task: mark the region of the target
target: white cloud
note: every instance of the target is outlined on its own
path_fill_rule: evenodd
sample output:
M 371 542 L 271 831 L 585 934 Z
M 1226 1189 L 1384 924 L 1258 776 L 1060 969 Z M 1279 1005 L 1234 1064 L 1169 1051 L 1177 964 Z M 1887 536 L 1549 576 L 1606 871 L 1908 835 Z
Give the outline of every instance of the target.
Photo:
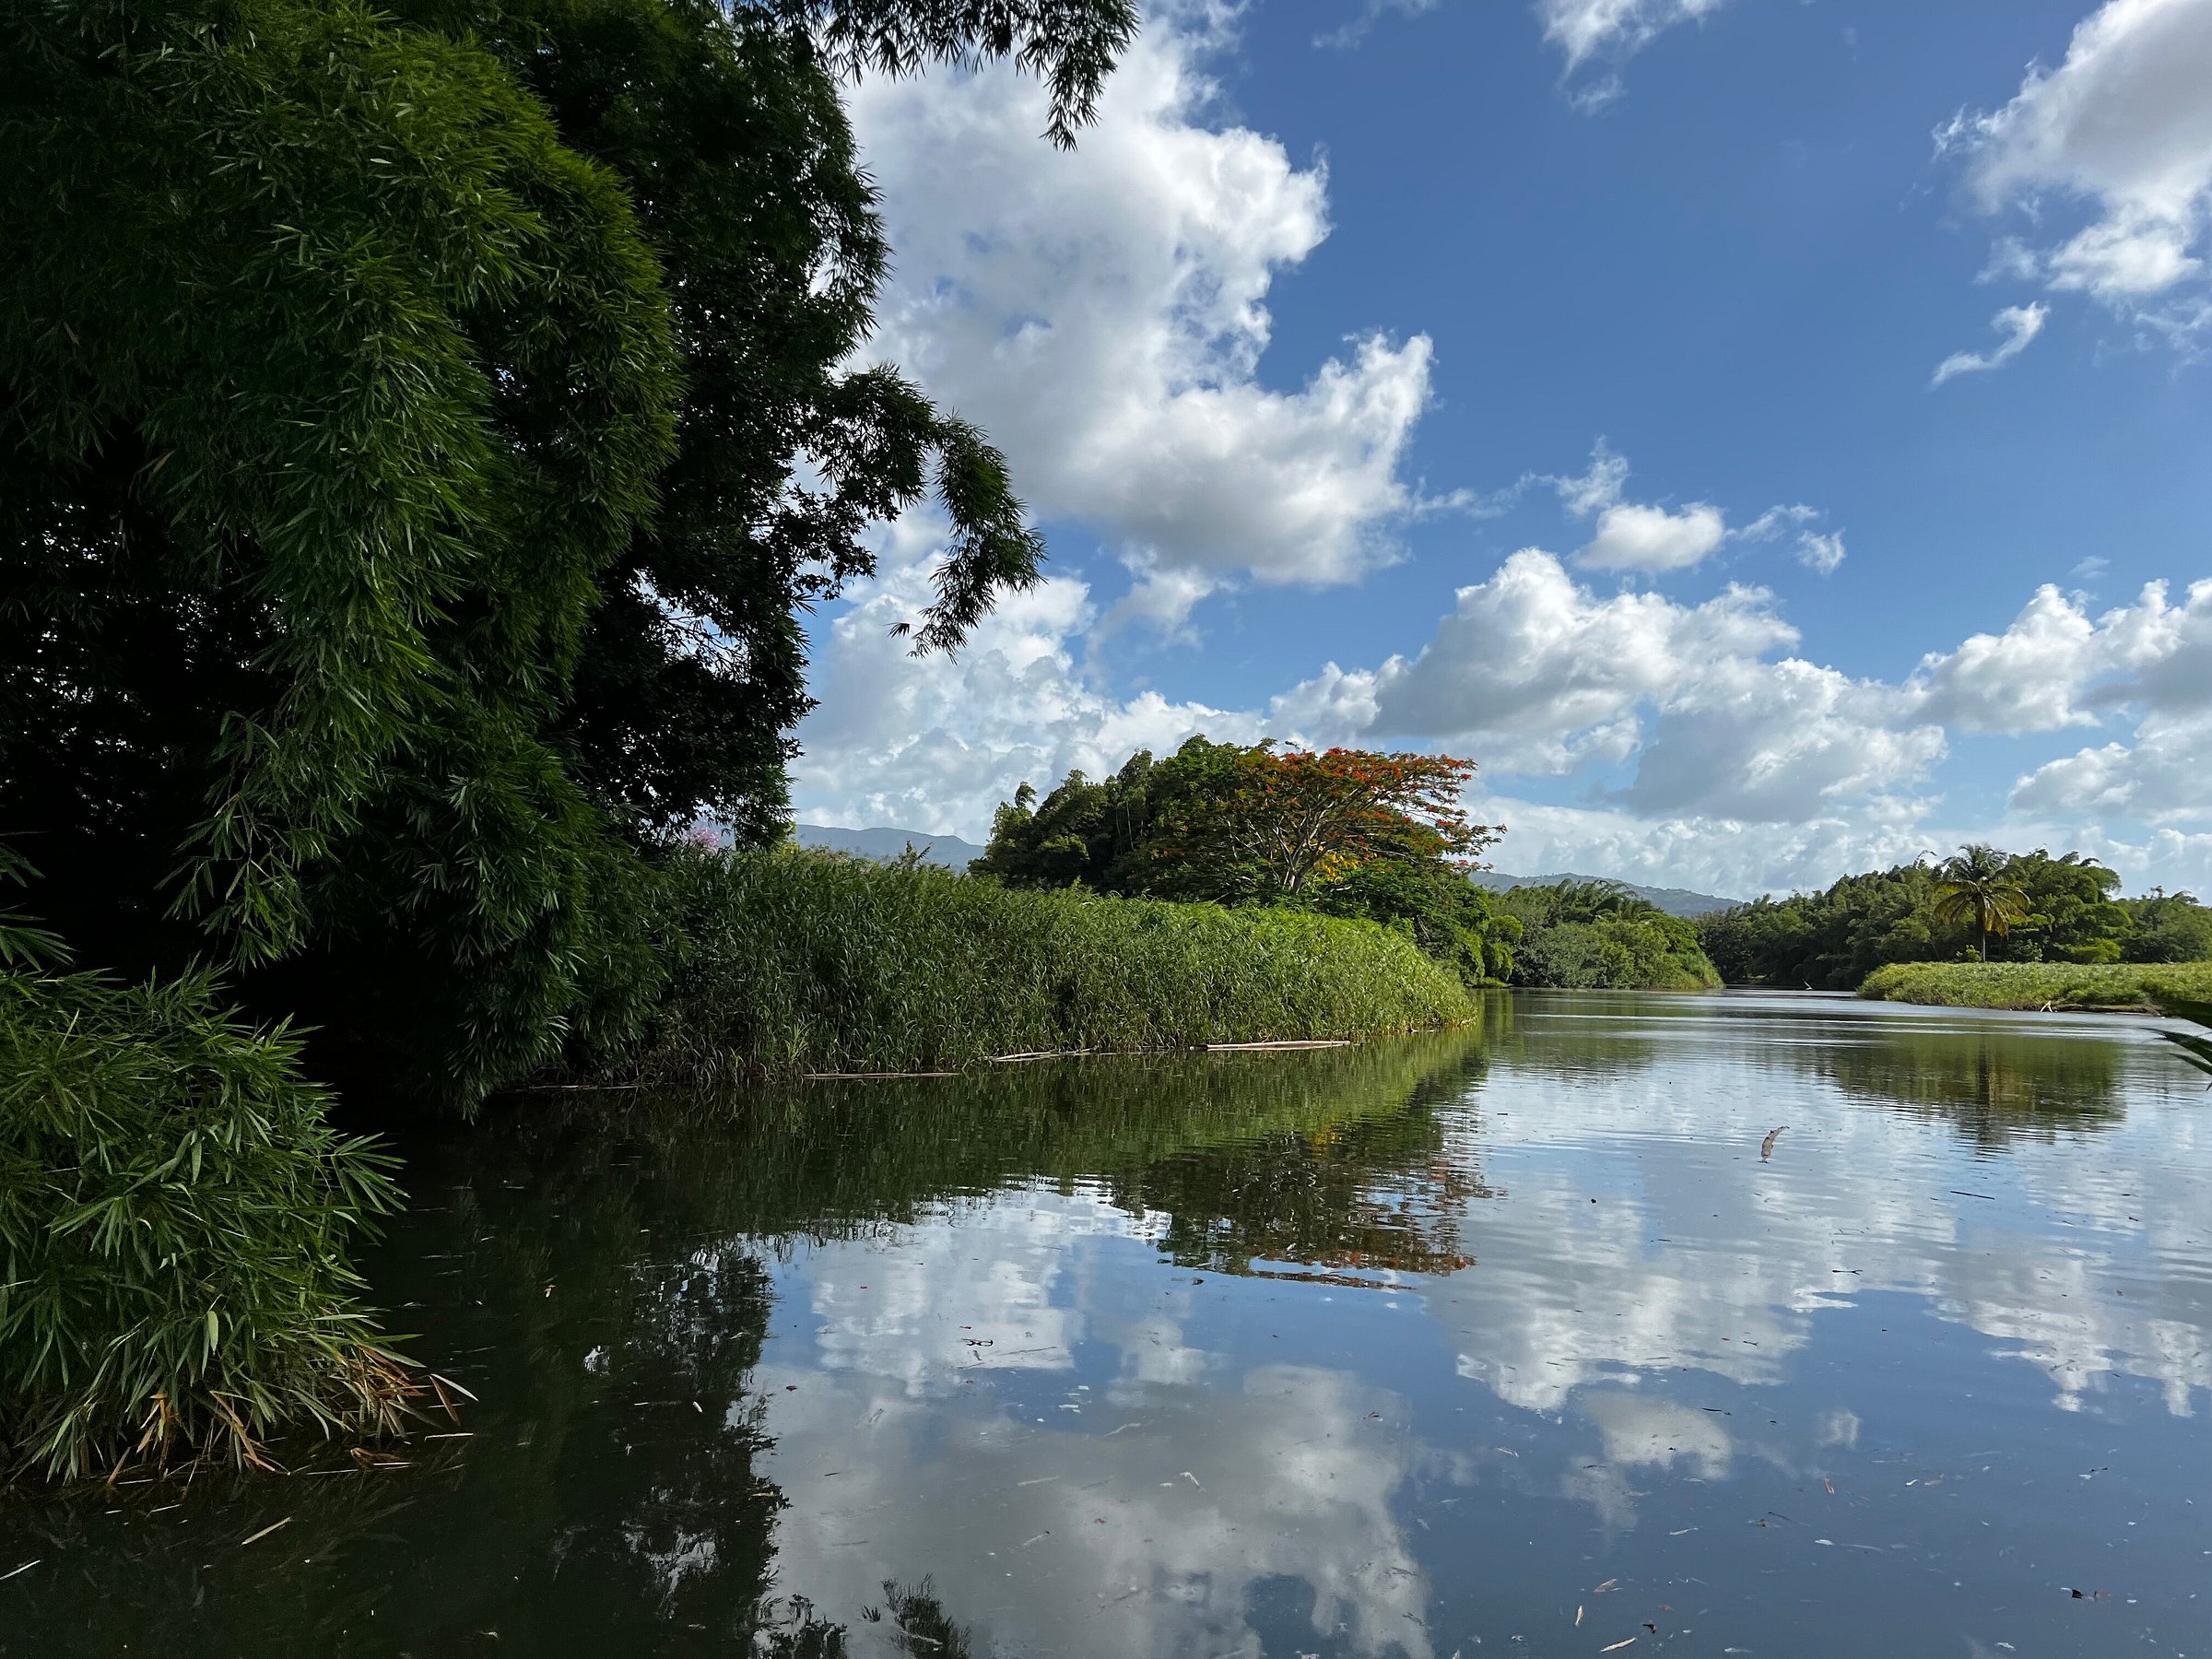
M 2164 582 L 2148 583 L 2135 602 L 2091 618 L 2083 597 L 2045 585 L 2002 635 L 1974 635 L 1952 653 L 1926 657 L 1912 682 L 1927 715 L 1965 730 L 2025 733 L 2095 725 L 2115 713 L 2133 712 L 2133 742 L 2107 741 L 2044 763 L 2017 782 L 2010 800 L 2014 811 L 2039 818 L 2109 819 L 2168 827 L 2212 813 L 2212 776 L 2203 760 L 2212 750 L 2212 581 L 2200 581 L 2175 605 Z
M 1941 730 L 1918 715 L 1914 699 L 1900 689 L 1771 653 L 1798 641 L 1763 590 L 1735 586 L 1695 606 L 1644 592 L 1599 596 L 1576 582 L 1553 554 L 1524 548 L 1487 582 L 1463 588 L 1432 640 L 1415 658 L 1394 657 L 1372 672 L 1329 666 L 1275 702 L 1275 724 L 1312 732 L 1320 740 L 1425 740 L 1481 759 L 1493 774 L 1563 774 L 1591 763 L 1636 763 L 1632 782 L 1606 797 L 1647 818 L 1679 815 L 1778 823 L 1809 822 L 1913 783 L 1946 752 Z
M 2096 724 L 2100 713 L 2134 704 L 2155 721 L 2212 712 L 2212 580 L 2192 584 L 2183 604 L 2172 605 L 2165 582 L 2147 583 L 2135 602 L 2091 618 L 2083 594 L 2068 595 L 2045 583 L 2002 635 L 1973 635 L 1955 652 L 1925 656 L 1912 681 L 1927 716 L 1968 730 L 2020 734 Z
M 1312 44 L 1317 48 L 1348 50 L 1359 44 L 1372 29 L 1385 18 L 1394 14 L 1408 17 L 1419 17 L 1436 8 L 1439 0 L 1365 0 L 1361 9 L 1352 19 L 1336 29 L 1315 36 Z
M 988 827 L 993 807 L 1027 780 L 1047 789 L 1070 769 L 1112 771 L 1139 747 L 1169 751 L 1194 732 L 1236 741 L 1255 738 L 1264 724 L 1257 714 L 1170 700 L 1151 691 L 1120 699 L 1100 690 L 1076 660 L 1081 641 L 1100 621 L 1086 583 L 1061 578 L 1004 599 L 957 657 L 915 658 L 888 629 L 926 602 L 937 545 L 927 523 L 910 519 L 896 526 L 884 553 L 884 570 L 825 630 L 815 689 L 823 701 L 796 729 L 802 753 L 792 768 L 794 796 L 807 820 L 855 827 L 881 825 L 978 838 Z
M 1535 10 L 1546 41 L 1564 54 L 1566 74 L 1570 78 L 1595 61 L 1623 63 L 1666 29 L 1684 23 L 1699 22 L 1721 9 L 1727 0 L 1536 0 Z M 1617 74 L 1605 74 L 1586 83 L 1572 95 L 1575 106 L 1589 112 L 1602 108 L 1620 98 L 1624 88 Z
M 2102 635 L 2078 601 L 2046 583 L 2002 634 L 1973 634 L 1954 652 L 1925 655 L 1914 678 L 1927 717 L 1967 731 L 2018 734 L 2094 724 L 2095 716 L 2078 705 L 2086 687 L 2111 661 L 2111 634 Z
M 2148 722 L 2139 728 L 2132 744 L 2114 742 L 2081 750 L 2041 766 L 2017 783 L 2010 801 L 2018 811 L 2039 816 L 2089 817 L 2159 824 L 2180 819 L 2202 820 L 2212 809 L 2212 773 L 2206 762 L 2212 754 L 2212 716 Z
M 2016 98 L 1996 112 L 1962 112 L 1936 133 L 1939 148 L 1966 158 L 1968 185 L 1980 209 L 1991 215 L 2018 207 L 2040 224 L 2054 199 L 2087 206 L 2089 220 L 2065 240 L 2036 249 L 2013 240 L 2000 244 L 1998 265 L 2006 273 L 2037 275 L 2053 289 L 2086 291 L 2124 312 L 2184 333 L 2202 324 L 2203 303 L 2157 310 L 2148 305 L 2205 274 L 2201 247 L 2212 206 L 2212 0 L 2110 0 L 2077 27 L 2058 69 L 2031 68 Z
M 1961 374 L 1994 371 L 2023 353 L 2041 331 L 2049 315 L 2049 306 L 2040 302 L 2001 309 L 1993 318 L 1990 325 L 2006 336 L 1996 347 L 1986 353 L 1958 351 L 1942 360 L 1931 378 L 1931 387 L 1936 387 Z
M 1047 787 L 1073 768 L 1107 772 L 1141 747 L 1166 753 L 1188 735 L 1419 746 L 1474 757 L 1483 767 L 1476 816 L 1512 827 L 1499 860 L 1521 874 L 1571 869 L 1741 895 L 1801 887 L 1973 840 L 2077 848 L 2112 860 L 2132 885 L 2212 886 L 2212 798 L 2199 758 L 2212 751 L 2212 580 L 2176 598 L 2154 582 L 2132 603 L 2092 614 L 2084 596 L 2041 588 L 2006 626 L 1927 657 L 1900 683 L 1857 678 L 1798 655 L 1799 636 L 1765 591 L 1735 585 L 1695 605 L 1647 592 L 1594 593 L 1555 554 L 1526 548 L 1459 594 L 1421 650 L 1370 666 L 1331 665 L 1277 695 L 1229 707 L 1107 689 L 1083 656 L 1100 618 L 1083 582 L 1058 580 L 1008 601 L 957 660 L 912 658 L 887 629 L 923 596 L 935 543 L 911 522 L 886 549 L 885 571 L 824 634 L 819 684 L 825 705 L 802 724 L 794 794 L 809 820 L 982 836 L 995 805 L 1025 780 Z M 1952 817 L 1927 782 L 1956 734 L 2028 735 L 2093 730 L 2105 723 L 2133 723 L 2019 778 L 2005 816 Z M 1514 781 L 1594 774 L 1581 805 L 1522 798 Z
M 1430 392 L 1430 341 L 1361 332 L 1293 391 L 1273 390 L 1257 374 L 1272 332 L 1266 299 L 1277 274 L 1301 262 L 1329 233 L 1324 170 L 1295 166 L 1278 141 L 1220 120 L 1205 65 L 1227 42 L 1228 9 L 1171 10 L 1152 19 L 1107 87 L 1100 120 L 1068 155 L 1040 143 L 1045 93 L 1009 67 L 864 83 L 853 96 L 855 122 L 899 254 L 872 347 L 918 377 L 935 397 L 980 422 L 1006 451 L 1025 495 L 1041 516 L 1077 518 L 1155 580 L 1131 612 L 1174 626 L 1181 607 L 1226 582 L 1347 582 L 1395 556 L 1390 524 L 1419 504 L 1398 469 Z
M 1646 817 L 1682 814 L 1763 823 L 1803 823 L 1820 819 L 1918 784 L 1947 750 L 1942 728 L 1919 719 L 1896 688 L 1791 657 L 1771 663 L 1737 655 L 1691 666 L 1684 683 L 1664 700 L 1630 784 L 1607 796 Z
M 1841 532 L 1823 534 L 1807 531 L 1801 534 L 1798 544 L 1798 558 L 1801 563 L 1822 576 L 1832 575 L 1842 564 L 1847 555 Z
M 1948 847 L 1971 838 L 1931 825 L 1926 803 L 1891 796 L 1797 824 L 1766 824 L 1704 816 L 1644 817 L 1613 806 L 1564 806 L 1495 794 L 1480 801 L 1477 819 L 1501 822 L 1511 829 L 1498 853 L 1499 867 L 1527 876 L 1571 872 L 1653 884 L 1684 886 L 1734 899 L 1826 886 L 1841 874 L 1908 862 L 1930 848 Z
M 1589 469 L 1582 475 L 1528 477 L 1517 488 L 1544 483 L 1555 490 L 1571 516 L 1594 520 L 1590 540 L 1574 557 L 1574 563 L 1590 570 L 1658 574 L 1692 568 L 1728 543 L 1766 541 L 1789 529 L 1798 530 L 1799 559 L 1826 575 L 1844 558 L 1840 535 L 1819 535 L 1807 528 L 1822 515 L 1803 504 L 1771 507 L 1747 524 L 1731 530 L 1723 509 L 1700 500 L 1675 509 L 1626 500 L 1629 464 L 1601 439 L 1594 449 Z
M 1591 541 L 1576 555 L 1577 562 L 1593 570 L 1663 572 L 1690 568 L 1719 547 L 1727 536 L 1725 519 L 1719 508 L 1695 501 L 1677 512 L 1652 505 L 1623 503 L 1606 508 L 1599 514 Z
M 1331 667 L 1277 702 L 1277 718 L 1300 716 L 1323 727 L 1332 708 L 1347 732 L 1434 739 L 1475 748 L 1497 770 L 1537 773 L 1566 771 L 1595 753 L 1618 759 L 1634 747 L 1637 711 L 1712 661 L 1756 654 L 1796 640 L 1759 590 L 1732 587 L 1716 598 L 1690 607 L 1650 593 L 1623 593 L 1602 598 L 1575 582 L 1555 556 L 1533 547 L 1515 554 L 1488 581 L 1462 588 L 1431 641 L 1411 661 L 1397 656 L 1366 675 Z

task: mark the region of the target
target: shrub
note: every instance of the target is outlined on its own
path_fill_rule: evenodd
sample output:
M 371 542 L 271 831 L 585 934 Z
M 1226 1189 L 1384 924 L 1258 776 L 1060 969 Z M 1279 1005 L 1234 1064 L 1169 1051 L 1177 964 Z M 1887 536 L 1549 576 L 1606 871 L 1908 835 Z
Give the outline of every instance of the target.
M 198 1451 L 265 1466 L 265 1440 L 281 1427 L 302 1424 L 347 1434 L 393 1430 L 415 1384 L 355 1298 L 360 1282 L 346 1261 L 346 1246 L 399 1202 L 389 1158 L 367 1140 L 342 1137 L 325 1121 L 325 1095 L 299 1074 L 299 1039 L 286 1030 L 255 1030 L 227 1014 L 203 974 L 129 988 L 96 973 L 55 973 L 26 959 L 36 938 L 0 921 L 10 971 L 0 971 L 0 1468 L 73 1476 L 130 1459 Z
M 1868 974 L 1858 990 L 1862 997 L 1927 1005 L 2022 1010 L 2063 1009 L 2157 1011 L 2163 997 L 2212 999 L 2212 963 L 2171 966 L 2044 963 L 1915 962 L 1892 964 Z

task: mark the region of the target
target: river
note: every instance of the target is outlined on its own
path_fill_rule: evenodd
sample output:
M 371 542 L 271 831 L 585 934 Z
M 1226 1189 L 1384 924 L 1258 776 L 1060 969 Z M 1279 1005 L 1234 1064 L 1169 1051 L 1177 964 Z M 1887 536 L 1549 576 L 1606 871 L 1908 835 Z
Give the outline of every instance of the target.
M 1398 1656 L 1508 1654 L 2212 1655 L 2212 1135 L 2204 1082 L 2145 1021 L 1910 1009 L 1816 996 L 1499 995 L 1481 1029 L 1345 1050 L 1044 1064 L 975 1077 L 818 1085 L 744 1103 L 543 1096 L 407 1146 L 412 1207 L 368 1258 L 379 1299 L 422 1358 L 478 1398 L 377 1471 L 307 1448 L 287 1478 L 202 1476 L 0 1507 L 0 1652 L 30 1655 L 771 1655 Z

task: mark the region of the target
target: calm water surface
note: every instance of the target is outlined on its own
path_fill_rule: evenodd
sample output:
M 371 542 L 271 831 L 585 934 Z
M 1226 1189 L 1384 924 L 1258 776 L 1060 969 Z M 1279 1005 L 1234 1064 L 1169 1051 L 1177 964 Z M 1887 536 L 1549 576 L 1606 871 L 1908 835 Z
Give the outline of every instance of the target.
M 1050 1066 L 955 1080 L 841 1086 L 752 1104 L 553 1102 L 408 1150 L 415 1206 L 371 1263 L 379 1291 L 424 1357 L 480 1395 L 459 1437 L 419 1442 L 406 1467 L 363 1477 L 326 1452 L 288 1479 L 154 1484 L 1 1510 L 0 1591 L 0 1652 L 27 1654 L 1304 1655 L 1644 1654 L 2212 1654 L 2212 1141 L 2202 1079 L 2141 1023 L 1892 1009 L 1821 997 L 1500 997 L 1484 1030 L 1346 1051 Z

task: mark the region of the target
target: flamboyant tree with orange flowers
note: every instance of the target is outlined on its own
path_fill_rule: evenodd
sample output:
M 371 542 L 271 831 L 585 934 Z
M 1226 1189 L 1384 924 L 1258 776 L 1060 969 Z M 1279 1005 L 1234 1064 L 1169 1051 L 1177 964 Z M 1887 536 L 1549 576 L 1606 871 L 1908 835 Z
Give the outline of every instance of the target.
M 1143 861 L 1181 886 L 1211 888 L 1210 896 L 1296 899 L 1377 863 L 1474 865 L 1501 831 L 1472 820 L 1460 799 L 1477 771 L 1475 762 L 1453 757 L 1338 748 L 1319 751 L 1263 743 L 1247 747 L 1225 746 L 1203 789 L 1177 793 L 1155 824 Z
M 1467 878 L 1502 828 L 1475 821 L 1461 802 L 1476 763 L 1450 756 L 1215 743 L 1198 735 L 1163 760 L 1141 751 L 1110 777 L 1095 780 L 1073 771 L 1041 799 L 1027 785 L 999 810 L 989 847 L 974 870 L 1018 887 L 1085 887 L 1101 892 L 1237 904 L 1278 904 L 1409 926 L 1424 948 L 1477 983 L 1504 978 L 1520 925 Z

